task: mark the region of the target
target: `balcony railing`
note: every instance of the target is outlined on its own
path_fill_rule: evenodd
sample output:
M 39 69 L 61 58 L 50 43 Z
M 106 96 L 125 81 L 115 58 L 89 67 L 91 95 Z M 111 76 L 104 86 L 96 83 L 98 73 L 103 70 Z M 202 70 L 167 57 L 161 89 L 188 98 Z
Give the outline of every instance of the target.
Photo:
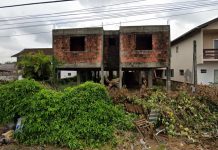
M 218 49 L 204 49 L 203 52 L 203 59 L 217 59 L 218 61 Z

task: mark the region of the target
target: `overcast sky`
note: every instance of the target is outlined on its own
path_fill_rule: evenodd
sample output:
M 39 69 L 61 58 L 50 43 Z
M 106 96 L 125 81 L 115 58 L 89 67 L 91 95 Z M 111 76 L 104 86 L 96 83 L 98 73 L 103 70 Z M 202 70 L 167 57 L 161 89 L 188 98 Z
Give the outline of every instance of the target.
M 71 28 L 86 27 L 101 26 L 103 25 L 105 30 L 111 30 L 119 29 L 120 25 L 124 26 L 129 25 L 163 25 L 170 24 L 171 28 L 171 39 L 174 39 L 184 33 L 198 25 L 217 17 L 218 11 L 216 9 L 218 5 L 218 0 L 209 0 L 207 1 L 201 0 L 140 0 L 100 0 L 74 0 L 76 1 L 69 2 L 57 3 L 29 6 L 0 9 L 0 64 L 9 61 L 15 61 L 16 59 L 10 57 L 25 48 L 52 47 L 52 36 L 50 31 L 55 28 Z M 50 1 L 52 0 L 1 0 L 0 6 L 28 3 L 37 2 Z M 40 16 L 29 19 L 18 19 L 12 18 L 20 16 L 25 17 L 32 15 L 49 14 L 58 13 L 60 12 L 69 12 L 55 17 L 46 17 L 36 18 Z M 88 11 L 87 8 L 92 8 L 96 8 Z M 121 11 L 123 9 L 124 12 L 117 12 L 117 10 Z M 32 34 L 33 33 L 40 33 L 42 34 Z M 179 14 L 187 14 L 185 15 L 177 15 Z M 13 36 L 15 35 L 21 35 L 23 36 Z M 194 14 L 197 11 L 202 11 Z M 42 32 L 50 32 L 48 33 L 41 33 Z M 24 35 L 25 34 L 31 34 L 33 35 Z M 32 26 L 34 27 L 27 27 Z M 8 36 L 10 37 L 3 37 Z

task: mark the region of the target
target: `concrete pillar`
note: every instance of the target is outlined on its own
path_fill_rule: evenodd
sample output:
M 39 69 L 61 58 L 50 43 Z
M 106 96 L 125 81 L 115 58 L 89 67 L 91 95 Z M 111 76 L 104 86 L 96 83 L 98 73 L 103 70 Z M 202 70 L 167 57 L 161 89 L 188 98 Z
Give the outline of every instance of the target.
M 96 76 L 95 71 L 91 71 L 91 77 L 92 81 L 97 82 L 95 80 Z
M 142 85 L 142 71 L 139 71 L 138 76 L 139 74 L 139 85 Z
M 97 77 L 98 81 L 100 77 L 100 72 L 98 70 L 97 72 Z
M 122 81 L 123 75 L 122 68 L 120 66 L 119 73 L 119 86 L 120 90 L 122 87 Z
M 61 71 L 60 70 L 56 70 L 56 72 L 57 80 L 61 79 Z
M 81 72 L 79 71 L 77 71 L 77 85 L 81 84 Z
M 104 85 L 104 70 L 102 68 L 100 72 L 101 79 L 100 81 L 102 85 L 103 83 Z
M 171 90 L 171 70 L 169 65 L 166 69 L 166 88 L 169 93 Z
M 148 69 L 148 88 L 152 88 L 153 86 L 153 69 Z

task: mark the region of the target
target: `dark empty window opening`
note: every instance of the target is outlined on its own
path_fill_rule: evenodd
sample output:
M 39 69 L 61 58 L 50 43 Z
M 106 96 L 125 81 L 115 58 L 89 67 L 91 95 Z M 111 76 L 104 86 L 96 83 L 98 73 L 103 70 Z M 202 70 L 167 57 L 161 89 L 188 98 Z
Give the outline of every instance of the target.
M 116 39 L 114 38 L 109 38 L 109 45 L 111 46 L 115 46 L 116 44 Z
M 174 69 L 171 69 L 171 71 L 170 74 L 171 72 L 171 77 L 174 77 Z
M 179 51 L 179 47 L 177 45 L 176 47 L 176 53 L 180 52 Z
M 184 70 L 179 70 L 181 76 L 184 76 Z
M 70 40 L 70 51 L 85 51 L 85 37 L 84 36 L 80 36 L 78 37 L 71 37 Z
M 160 78 L 164 77 L 163 76 L 164 70 L 156 70 L 155 72 L 157 77 Z
M 136 50 L 152 50 L 152 34 L 144 34 L 142 35 L 136 35 Z
M 173 77 L 174 77 L 174 69 L 170 69 L 170 76 Z M 167 70 L 165 70 L 165 74 L 163 75 L 167 76 Z
M 68 76 L 71 76 L 71 73 L 68 73 Z
M 205 69 L 201 69 L 201 73 L 207 73 L 207 70 Z

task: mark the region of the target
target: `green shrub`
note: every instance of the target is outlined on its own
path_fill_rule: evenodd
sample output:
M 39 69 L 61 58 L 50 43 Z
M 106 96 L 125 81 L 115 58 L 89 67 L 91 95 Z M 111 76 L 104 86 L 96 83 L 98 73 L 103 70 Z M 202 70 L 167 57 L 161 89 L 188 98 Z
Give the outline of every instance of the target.
M 114 133 L 116 129 L 128 129 L 132 127 L 132 123 L 131 117 L 127 116 L 124 111 L 120 108 L 114 106 L 109 97 L 105 87 L 99 84 L 90 82 L 87 82 L 83 84 L 76 87 L 66 89 L 63 93 L 53 91 L 44 89 L 34 95 L 31 100 L 32 102 L 30 106 L 32 110 L 25 117 L 24 127 L 21 133 L 16 134 L 18 140 L 25 143 L 30 144 L 55 144 L 69 147 L 72 149 L 80 149 L 86 147 L 97 147 L 101 145 L 106 143 L 114 138 Z
M 62 94 L 58 92 L 51 90 L 44 89 L 34 95 L 31 99 L 32 102 L 30 103 L 31 111 L 28 112 L 24 118 L 24 126 L 22 132 L 18 133 L 17 136 L 20 142 L 35 144 L 39 144 L 47 142 L 48 143 L 57 143 L 59 142 L 57 137 L 59 137 L 58 133 L 59 127 L 58 125 L 62 123 L 61 117 L 59 114 L 60 109 L 59 105 L 60 103 L 60 99 Z
M 30 108 L 29 106 L 31 102 L 31 100 L 30 100 L 32 96 L 43 88 L 39 83 L 33 80 L 20 80 L 12 82 L 11 82 L 7 84 L 3 85 L 0 86 L 0 122 L 3 123 L 7 122 L 12 120 L 15 115 L 16 114 L 21 116 L 25 116 L 27 112 L 28 112 Z

